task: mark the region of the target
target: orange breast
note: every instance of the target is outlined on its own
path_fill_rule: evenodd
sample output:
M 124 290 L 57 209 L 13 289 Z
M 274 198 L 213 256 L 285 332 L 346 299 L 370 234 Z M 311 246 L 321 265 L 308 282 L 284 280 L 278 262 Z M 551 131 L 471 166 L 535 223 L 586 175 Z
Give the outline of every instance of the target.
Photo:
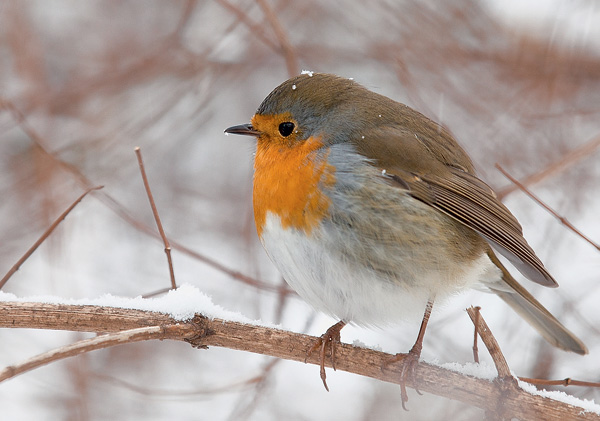
M 335 168 L 327 163 L 327 155 L 316 151 L 323 146 L 321 139 L 311 137 L 305 141 L 287 145 L 273 142 L 263 139 L 258 140 L 254 166 L 255 170 L 254 179 L 253 197 L 255 221 L 259 236 L 261 237 L 268 211 L 279 216 L 283 228 L 296 228 L 309 234 L 327 213 L 330 204 L 330 200 L 321 189 L 333 185 L 335 181 Z

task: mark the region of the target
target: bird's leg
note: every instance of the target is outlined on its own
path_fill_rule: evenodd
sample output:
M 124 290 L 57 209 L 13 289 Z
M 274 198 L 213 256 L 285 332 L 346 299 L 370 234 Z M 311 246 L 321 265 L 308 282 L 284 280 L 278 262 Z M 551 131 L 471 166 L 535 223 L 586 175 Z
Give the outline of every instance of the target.
M 400 379 L 402 406 L 407 411 L 405 404 L 408 400 L 408 395 L 406 389 L 406 380 L 410 378 L 416 391 L 420 394 L 419 390 L 414 383 L 414 376 L 418 363 L 421 354 L 425 331 L 430 317 L 433 305 L 434 299 L 430 298 L 427 303 L 425 311 L 416 342 L 407 354 L 397 354 L 383 364 L 382 368 L 386 367 L 390 364 L 400 361 L 403 363 Z
M 325 389 L 329 391 L 326 381 L 325 362 L 325 357 L 327 346 L 330 346 L 330 355 L 332 368 L 336 371 L 335 364 L 335 360 L 336 346 L 341 342 L 340 335 L 340 331 L 347 323 L 343 321 L 339 321 L 339 322 L 330 327 L 326 332 L 317 339 L 311 348 L 307 351 L 306 359 L 316 350 L 320 348 L 320 376 L 323 382 Z

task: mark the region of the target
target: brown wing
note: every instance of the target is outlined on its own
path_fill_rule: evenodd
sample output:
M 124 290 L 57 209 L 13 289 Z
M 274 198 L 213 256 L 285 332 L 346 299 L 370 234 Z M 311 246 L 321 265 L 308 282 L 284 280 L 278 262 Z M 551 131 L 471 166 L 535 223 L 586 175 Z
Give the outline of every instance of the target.
M 558 285 L 531 248 L 523 236 L 522 229 L 519 223 L 506 207 L 497 199 L 490 187 L 476 177 L 456 168 L 448 167 L 448 171 L 444 173 L 444 177 L 433 175 L 417 175 L 401 171 L 387 171 L 388 176 L 401 186 L 407 189 L 412 196 L 452 217 L 482 235 L 490 245 L 505 257 L 525 276 L 535 282 L 545 286 L 554 287 Z
M 386 170 L 387 176 L 399 186 L 408 190 L 412 196 L 454 218 L 483 236 L 494 249 L 504 256 L 524 275 L 531 280 L 542 285 L 553 287 L 558 286 L 524 238 L 520 224 L 510 212 L 498 199 L 490 187 L 475 176 L 474 168 L 469 158 L 449 132 L 409 108 L 402 106 L 397 113 L 403 116 L 402 125 L 380 127 L 370 132 L 367 140 L 353 141 L 357 151 L 370 159 L 373 165 Z

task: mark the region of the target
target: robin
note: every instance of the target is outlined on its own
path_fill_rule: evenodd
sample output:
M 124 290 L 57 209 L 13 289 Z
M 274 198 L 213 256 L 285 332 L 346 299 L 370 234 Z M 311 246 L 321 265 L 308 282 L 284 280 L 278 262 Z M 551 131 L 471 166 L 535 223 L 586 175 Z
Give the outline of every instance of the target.
M 340 340 L 340 330 L 348 323 L 366 326 L 384 326 L 416 312 L 424 315 L 416 342 L 407 355 L 398 353 L 395 361 L 403 360 L 401 384 L 403 405 L 407 398 L 404 380 L 413 375 L 421 352 L 423 338 L 433 304 L 467 288 L 476 288 L 495 293 L 536 329 L 549 343 L 564 350 L 586 355 L 587 347 L 519 284 L 498 259 L 496 253 L 503 255 L 529 280 L 548 287 L 558 286 L 523 236 L 521 226 L 488 185 L 478 178 L 471 159 L 445 128 L 405 105 L 368 90 L 352 80 L 332 75 L 307 72 L 283 82 L 265 98 L 250 123 L 227 128 L 225 133 L 255 136 L 257 140 L 254 168 L 253 203 L 257 233 L 268 255 L 292 288 L 313 307 L 340 320 L 330 328 L 308 352 L 320 349 L 321 377 L 327 390 L 324 366 L 326 348 L 330 347 L 332 364 L 335 368 L 335 346 Z

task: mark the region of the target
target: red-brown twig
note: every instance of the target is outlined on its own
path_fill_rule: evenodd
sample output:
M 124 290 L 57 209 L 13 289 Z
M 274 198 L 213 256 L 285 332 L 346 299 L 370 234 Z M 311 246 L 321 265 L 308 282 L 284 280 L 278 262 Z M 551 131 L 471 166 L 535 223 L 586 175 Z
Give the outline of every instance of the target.
M 238 19 L 242 23 L 247 26 L 250 31 L 263 43 L 271 48 L 275 51 L 277 50 L 277 45 L 273 42 L 265 35 L 263 27 L 261 25 L 253 23 L 249 18 L 246 12 L 239 7 L 233 4 L 226 0 L 215 0 L 225 8 L 233 13 Z
M 0 288 L 1 290 L 14 273 L 17 272 L 20 267 L 35 251 L 77 205 L 86 195 L 92 191 L 101 189 L 104 186 L 97 186 L 88 189 L 82 194 L 60 215 L 40 237 L 26 252 L 12 267 L 4 276 L 0 281 Z
M 197 400 L 197 396 L 208 395 L 214 395 L 234 392 L 234 391 L 248 388 L 262 381 L 264 375 L 260 374 L 244 380 L 236 381 L 231 383 L 218 386 L 201 389 L 186 390 L 176 389 L 161 389 L 142 386 L 108 375 L 96 372 L 89 372 L 88 375 L 96 379 L 117 387 L 123 388 L 139 394 L 148 396 L 165 397 L 173 396 L 178 398 L 187 397 Z M 273 362 L 282 361 L 278 359 L 272 359 Z
M 164 294 L 168 292 L 173 289 L 170 287 L 166 287 L 158 290 L 153 291 L 142 295 L 142 298 L 150 298 L 158 296 Z
M 299 70 L 298 59 L 295 50 L 277 17 L 273 10 L 266 0 L 256 0 L 263 11 L 264 15 L 274 31 L 286 63 L 287 70 L 290 77 L 296 75 Z
M 521 183 L 522 186 L 529 186 L 539 182 L 551 176 L 561 173 L 580 160 L 588 156 L 600 147 L 600 136 L 593 138 L 579 147 L 572 150 L 562 157 L 562 159 L 539 172 L 526 177 Z M 520 188 L 517 184 L 513 185 L 497 191 L 497 194 L 500 199 L 504 198 L 509 194 Z
M 595 382 L 591 382 L 576 380 L 570 378 L 566 378 L 562 380 L 549 380 L 529 378 L 523 377 L 518 378 L 523 381 L 528 383 L 537 385 L 554 386 L 578 386 L 589 387 L 600 388 L 600 383 Z
M 469 316 L 474 324 L 477 331 L 489 352 L 495 365 L 500 378 L 505 378 L 512 377 L 509 367 L 503 354 L 495 338 L 492 334 L 485 321 L 481 315 L 479 310 L 477 310 L 473 307 L 466 309 Z
M 481 307 L 477 306 L 475 308 L 474 306 L 475 312 L 474 329 L 473 350 L 474 361 L 475 363 L 479 363 L 478 349 L 478 330 L 477 328 L 479 321 Z
M 62 169 L 72 176 L 78 184 L 87 189 L 93 186 L 93 182 L 88 178 L 76 167 L 66 162 L 54 153 L 49 151 L 43 138 L 34 128 L 29 125 L 25 117 L 18 108 L 11 103 L 0 98 L 0 106 L 8 110 L 15 121 L 32 142 L 36 144 L 42 152 Z M 281 287 L 264 282 L 246 275 L 238 271 L 234 270 L 175 241 L 171 241 L 172 247 L 181 252 L 213 268 L 226 274 L 236 280 L 261 290 L 281 293 Z M 109 194 L 101 191 L 97 196 L 98 199 L 118 216 L 136 229 L 147 234 L 158 238 L 160 236 L 148 226 L 142 223 L 129 213 L 124 206 Z M 285 292 L 293 295 L 293 291 L 288 288 Z
M 149 184 L 144 167 L 143 161 L 140 148 L 136 146 L 135 150 L 143 182 L 157 226 L 165 247 L 164 250 L 167 257 L 172 290 L 177 288 L 174 272 L 171 254 L 171 247 L 164 231 L 152 193 Z
M 17 365 L 9 366 L 0 371 L 0 382 L 56 361 L 95 350 L 122 344 L 155 339 L 159 338 L 163 339 L 180 337 L 182 333 L 186 334 L 190 337 L 193 337 L 195 333 L 193 327 L 182 325 L 172 325 L 168 326 L 152 326 L 133 329 L 110 333 L 92 338 L 86 339 L 37 355 L 22 362 Z
M 241 272 L 231 269 L 220 263 L 189 248 L 175 240 L 171 240 L 170 244 L 175 249 L 217 270 L 226 274 L 232 278 L 246 284 L 261 290 L 280 293 L 281 287 L 254 278 L 246 275 Z M 100 200 L 113 211 L 117 215 L 136 229 L 149 235 L 156 237 L 160 237 L 156 232 L 147 225 L 137 220 L 134 216 L 129 213 L 123 205 L 111 196 L 105 193 L 97 195 Z M 294 295 L 293 290 L 287 288 L 286 293 Z
M 586 236 L 580 231 L 576 228 L 564 217 L 559 214 L 546 204 L 529 190 L 520 182 L 513 177 L 505 170 L 498 164 L 496 162 L 495 166 L 499 171 L 513 183 L 514 183 L 517 188 L 521 190 L 542 207 L 561 222 L 564 225 L 575 233 L 598 250 L 600 251 L 600 246 Z

